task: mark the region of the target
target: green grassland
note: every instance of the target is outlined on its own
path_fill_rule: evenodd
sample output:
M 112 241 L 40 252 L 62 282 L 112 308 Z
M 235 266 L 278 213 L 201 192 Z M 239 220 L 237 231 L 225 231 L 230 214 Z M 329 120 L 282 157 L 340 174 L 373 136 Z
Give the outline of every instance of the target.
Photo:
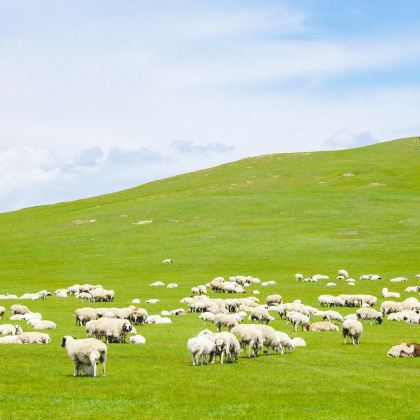
M 94 198 L 0 214 L 0 293 L 20 294 L 45 289 L 52 291 L 76 283 L 99 283 L 116 291 L 116 299 L 112 306 L 128 306 L 133 298 L 160 298 L 160 305 L 141 304 L 151 313 L 178 308 L 192 286 L 208 282 L 214 277 L 244 274 L 278 282 L 276 287 L 260 288 L 262 301 L 268 294 L 280 293 L 286 302 L 299 298 L 306 304 L 315 305 L 318 295 L 325 293 L 369 293 L 379 296 L 382 286 L 401 293 L 407 286 L 420 284 L 413 276 L 420 272 L 420 139 L 415 137 L 344 151 L 268 155 L 244 160 L 152 183 L 117 193 Z M 344 345 L 340 333 L 297 333 L 307 341 L 307 346 L 283 356 L 261 354 L 257 359 L 241 358 L 237 364 L 193 367 L 186 347 L 186 340 L 203 328 L 196 313 L 173 319 L 173 325 L 151 325 L 137 328 L 148 339 L 145 346 L 113 344 L 109 346 L 108 376 L 96 378 L 72 378 L 73 365 L 60 345 L 62 335 L 85 336 L 84 328 L 74 326 L 74 310 L 85 305 L 74 298 L 62 299 L 51 297 L 45 301 L 25 301 L 29 308 L 58 323 L 49 346 L 0 346 L 0 418 L 192 418 L 329 418 L 412 419 L 420 417 L 420 359 L 390 359 L 385 354 L 391 346 L 404 341 L 420 341 L 420 326 L 386 321 L 380 326 L 366 323 L 360 346 Z M 384 278 L 376 282 L 359 282 L 352 288 L 339 281 L 335 289 L 326 288 L 325 281 L 308 284 L 294 282 L 294 273 L 335 275 L 341 267 L 357 278 L 363 273 L 380 273 Z M 180 283 L 179 289 L 153 288 L 148 285 L 157 280 Z M 277 319 L 272 326 L 294 336 L 290 324 Z M 407 283 L 390 284 L 389 279 L 401 275 L 410 278 Z M 175 264 L 167 265 L 160 262 L 165 258 L 174 258 Z M 154 222 L 146 225 L 133 224 L 149 218 Z M 8 307 L 16 301 L 0 301 L 0 305 Z M 338 309 L 344 314 L 355 312 L 350 308 Z M 76 224 L 93 218 L 97 222 Z M 96 308 L 112 304 L 93 303 Z M 8 323 L 9 311 L 1 322 Z

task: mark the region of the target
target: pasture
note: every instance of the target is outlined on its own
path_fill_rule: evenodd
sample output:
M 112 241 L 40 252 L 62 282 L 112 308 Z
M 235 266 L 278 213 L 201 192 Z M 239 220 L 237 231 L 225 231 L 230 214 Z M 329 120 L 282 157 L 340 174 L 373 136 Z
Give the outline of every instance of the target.
M 185 345 L 188 339 L 204 328 L 196 313 L 173 318 L 173 325 L 149 325 L 137 327 L 137 331 L 146 337 L 147 345 L 110 344 L 106 378 L 72 378 L 73 365 L 60 345 L 63 335 L 85 338 L 84 328 L 75 325 L 74 310 L 79 307 L 128 306 L 133 298 L 140 298 L 150 315 L 185 306 L 178 302 L 196 285 L 207 283 L 217 276 L 247 275 L 278 282 L 274 287 L 250 287 L 260 290 L 260 303 L 270 294 L 280 293 L 286 303 L 300 298 L 303 303 L 317 307 L 317 297 L 321 294 L 364 293 L 376 295 L 380 307 L 382 287 L 401 293 L 401 300 L 414 295 L 403 292 L 406 287 L 420 284 L 414 276 L 420 272 L 420 139 L 410 138 L 346 151 L 271 155 L 247 159 L 218 167 L 172 178 L 100 197 L 0 214 L 0 293 L 22 294 L 46 289 L 50 291 L 77 283 L 98 283 L 115 290 L 116 298 L 112 304 L 82 303 L 73 297 L 58 299 L 53 296 L 44 301 L 0 301 L 7 308 L 18 302 L 56 322 L 59 328 L 51 333 L 52 343 L 41 346 L 1 345 L 0 418 L 39 418 L 49 415 L 59 418 L 214 418 L 218 417 L 325 418 L 414 418 L 419 416 L 420 359 L 391 359 L 385 355 L 390 347 L 401 342 L 420 342 L 419 325 L 386 321 L 381 325 L 365 323 L 360 346 L 344 345 L 341 333 L 292 332 L 291 325 L 277 318 L 269 325 L 290 335 L 303 337 L 308 345 L 283 356 L 261 354 L 253 360 L 241 356 L 237 364 L 193 366 Z M 315 283 L 296 282 L 293 275 L 299 271 L 307 276 L 317 273 L 327 274 L 333 282 L 339 268 L 345 268 L 357 281 L 354 288 L 339 280 L 335 288 L 326 288 L 326 280 Z M 149 287 L 153 281 L 177 282 L 178 289 Z M 358 281 L 363 273 L 380 273 L 383 279 L 376 281 Z M 408 283 L 390 283 L 389 278 L 407 276 Z M 160 305 L 146 305 L 148 298 L 160 298 Z M 356 312 L 354 308 L 337 308 L 343 315 Z M 174 258 L 174 264 L 162 264 L 163 258 Z M 27 331 L 32 330 L 24 322 L 17 322 Z M 1 323 L 10 322 L 8 310 Z M 210 297 L 229 297 L 210 293 Z

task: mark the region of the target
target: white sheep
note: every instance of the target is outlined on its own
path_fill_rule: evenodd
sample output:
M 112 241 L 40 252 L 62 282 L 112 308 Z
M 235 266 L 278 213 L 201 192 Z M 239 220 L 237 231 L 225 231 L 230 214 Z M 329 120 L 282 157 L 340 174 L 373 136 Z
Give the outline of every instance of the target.
M 134 298 L 136 299 L 133 299 L 131 303 L 134 304 L 140 304 L 141 302 L 142 301 L 138 298 Z
M 32 320 L 31 326 L 32 325 L 34 330 L 39 330 L 56 329 L 57 326 L 56 325 L 53 321 L 43 320 Z
M 306 347 L 306 343 L 304 339 L 300 337 L 296 337 L 291 339 L 293 347 Z
M 178 284 L 176 283 L 169 283 L 167 286 L 167 288 L 171 289 L 178 288 Z
M 335 325 L 329 321 L 320 321 L 322 322 L 318 322 L 312 323 L 309 327 L 309 331 L 314 332 L 331 331 L 335 332 L 339 331 L 339 328 Z
M 266 308 L 262 306 L 259 306 L 254 308 L 250 308 L 250 314 L 249 318 L 253 323 L 253 321 L 257 321 L 261 324 L 265 323 L 266 324 L 270 323 L 269 322 L 274 320 L 275 319 L 271 316 Z
M 340 276 L 344 278 L 345 279 L 347 279 L 349 276 L 348 272 L 346 270 L 342 269 L 341 269 L 339 270 L 338 271 L 338 276 Z
M 187 343 L 187 350 L 191 353 L 193 366 L 197 366 L 199 364 L 199 360 L 201 357 L 201 363 L 202 365 L 206 364 L 206 357 L 209 356 L 211 364 L 213 363 L 216 349 L 215 339 L 212 334 L 204 334 L 189 339 Z
M 361 323 L 359 321 L 352 319 L 348 319 L 343 322 L 342 326 L 343 330 L 343 336 L 345 341 L 345 343 L 347 339 L 351 338 L 352 342 L 352 344 L 360 344 L 360 337 L 363 331 L 363 327 Z
M 146 343 L 146 339 L 141 335 L 135 335 L 129 338 L 129 342 L 133 344 L 144 344 Z
M 336 283 L 332 282 L 330 282 L 326 284 L 326 287 L 336 287 Z
M 23 332 L 22 328 L 18 325 L 7 324 L 3 324 L 1 325 L 0 326 L 0 335 L 18 335 L 23 333 Z
M 407 287 L 405 290 L 406 293 L 413 293 L 420 292 L 420 286 L 410 286 L 412 287 Z
M 339 313 L 335 311 L 331 310 L 326 310 L 328 311 L 324 311 L 321 316 L 323 320 L 334 321 L 334 320 L 340 322 L 341 324 L 344 320 L 343 316 Z
M 253 357 L 256 357 L 259 349 L 263 347 L 264 340 L 262 332 L 255 325 L 251 324 L 242 324 L 233 328 L 230 332 L 239 338 L 240 345 L 245 351 L 248 346 L 248 357 L 251 357 L 251 350 Z
M 160 281 L 156 281 L 152 283 L 151 282 L 150 286 L 155 287 L 161 287 L 165 286 L 165 283 L 164 283 Z
M 382 312 L 379 312 L 371 308 L 360 308 L 356 311 L 356 315 L 358 319 L 367 320 L 373 320 L 380 324 L 382 323 Z
M 404 277 L 398 277 L 390 279 L 390 282 L 395 282 L 393 283 L 402 282 L 406 282 L 408 279 Z
M 10 308 L 13 314 L 19 314 L 23 315 L 27 313 L 32 312 L 26 306 L 22 305 L 14 304 L 16 305 L 12 305 Z
M 401 344 L 394 346 L 388 351 L 387 355 L 391 357 L 420 357 L 420 345 L 416 343 L 401 343 Z
M 285 349 L 287 349 L 290 353 L 294 348 L 294 346 L 292 340 L 286 333 L 277 331 L 275 331 L 271 334 L 270 338 L 269 347 L 271 348 L 279 354 L 284 354 Z
M 390 292 L 389 293 L 388 288 L 383 288 L 382 291 L 382 296 L 387 299 L 394 298 L 400 298 L 400 293 L 394 292 Z
M 18 344 L 49 344 L 51 340 L 49 335 L 44 333 L 36 332 L 23 332 L 23 333 L 16 336 L 16 339 L 15 343 Z
M 288 321 L 292 323 L 293 327 L 293 331 L 296 332 L 299 325 L 301 325 L 302 331 L 304 330 L 308 330 L 310 323 L 309 317 L 299 312 L 293 311 L 289 311 L 291 312 L 287 312 L 286 317 Z
M 96 339 L 76 339 L 70 336 L 64 336 L 62 342 L 61 346 L 65 348 L 70 359 L 74 360 L 74 376 L 80 376 L 80 372 L 82 368 L 90 376 L 97 377 L 97 362 L 102 364 L 103 377 L 106 375 L 106 369 L 107 347 L 104 343 Z M 84 369 L 86 365 L 89 369 Z
M 267 296 L 266 300 L 266 304 L 270 306 L 272 306 L 277 305 L 282 303 L 282 296 L 278 294 L 275 294 Z
M 6 310 L 5 307 L 1 306 L 0 307 L 0 320 L 4 315 Z
M 303 280 L 304 276 L 300 273 L 296 273 L 295 275 L 295 279 L 296 281 L 300 281 Z
M 146 300 L 146 303 L 151 304 L 159 304 L 160 302 L 160 300 L 155 298 L 151 299 Z
M 165 264 L 170 264 L 174 263 L 174 260 L 170 258 L 166 259 L 165 259 L 161 262 Z
M 214 334 L 215 346 L 215 351 L 216 355 L 220 356 L 220 360 L 222 364 L 227 360 L 232 363 L 236 361 L 239 357 L 241 348 L 240 344 L 234 334 L 227 332 L 221 332 Z

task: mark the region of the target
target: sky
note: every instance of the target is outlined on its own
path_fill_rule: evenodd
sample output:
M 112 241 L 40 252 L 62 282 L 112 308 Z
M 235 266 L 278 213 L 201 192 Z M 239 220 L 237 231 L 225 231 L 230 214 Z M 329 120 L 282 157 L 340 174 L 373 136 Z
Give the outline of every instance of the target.
M 334 0 L 254 1 L 212 1 L 56 0 L 0 0 L 0 212 L 31 206 L 66 201 L 120 190 L 154 180 L 251 156 L 272 153 L 341 149 L 420 134 L 420 2 L 407 0 L 338 1 Z

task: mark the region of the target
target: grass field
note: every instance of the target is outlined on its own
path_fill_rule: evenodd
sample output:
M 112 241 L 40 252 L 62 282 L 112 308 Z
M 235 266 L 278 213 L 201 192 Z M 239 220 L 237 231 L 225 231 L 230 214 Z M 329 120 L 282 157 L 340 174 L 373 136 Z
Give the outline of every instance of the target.
M 52 291 L 76 283 L 99 283 L 116 291 L 116 300 L 112 306 L 128 306 L 133 298 L 160 298 L 160 305 L 141 304 L 151 313 L 177 308 L 192 286 L 208 282 L 214 277 L 244 274 L 278 282 L 276 287 L 260 288 L 262 301 L 268 294 L 280 293 L 286 302 L 298 298 L 313 306 L 321 293 L 370 293 L 379 297 L 382 287 L 401 292 L 408 286 L 420 284 L 413 276 L 420 271 L 420 139 L 416 137 L 346 151 L 284 154 L 257 157 L 152 183 L 118 193 L 84 200 L 0 214 L 0 293 L 20 294 L 45 289 Z M 420 417 L 420 359 L 389 359 L 385 354 L 391 346 L 404 341 L 420 341 L 420 326 L 386 321 L 380 326 L 366 323 L 360 346 L 344 345 L 340 333 L 299 333 L 308 345 L 284 356 L 271 355 L 249 360 L 241 357 L 237 364 L 192 367 L 185 341 L 203 328 L 197 314 L 174 319 L 172 325 L 151 325 L 137 328 L 148 339 L 145 346 L 109 345 L 108 376 L 96 378 L 72 378 L 73 365 L 60 345 L 62 335 L 85 336 L 84 329 L 75 326 L 74 310 L 85 305 L 74 298 L 62 299 L 51 297 L 46 301 L 26 301 L 31 310 L 38 311 L 58 324 L 49 346 L 1 346 L 0 418 L 176 418 L 329 418 L 412 419 Z M 294 282 L 294 273 L 335 275 L 339 268 L 346 268 L 355 279 L 363 273 L 381 273 L 384 279 L 376 282 L 357 282 L 353 289 L 340 281 L 335 289 L 326 288 L 325 282 L 306 284 Z M 155 280 L 180 283 L 179 289 L 153 288 L 148 285 Z M 277 320 L 271 325 L 293 336 L 290 324 Z M 388 279 L 401 275 L 409 278 L 408 283 L 392 284 Z M 174 258 L 175 264 L 167 265 L 160 262 L 165 258 Z M 133 224 L 149 218 L 154 222 L 146 225 Z M 338 310 L 345 314 L 355 311 L 346 307 Z M 7 308 L 16 301 L 0 301 Z M 9 311 L 1 322 L 8 323 Z M 94 219 L 92 223 L 75 222 Z

